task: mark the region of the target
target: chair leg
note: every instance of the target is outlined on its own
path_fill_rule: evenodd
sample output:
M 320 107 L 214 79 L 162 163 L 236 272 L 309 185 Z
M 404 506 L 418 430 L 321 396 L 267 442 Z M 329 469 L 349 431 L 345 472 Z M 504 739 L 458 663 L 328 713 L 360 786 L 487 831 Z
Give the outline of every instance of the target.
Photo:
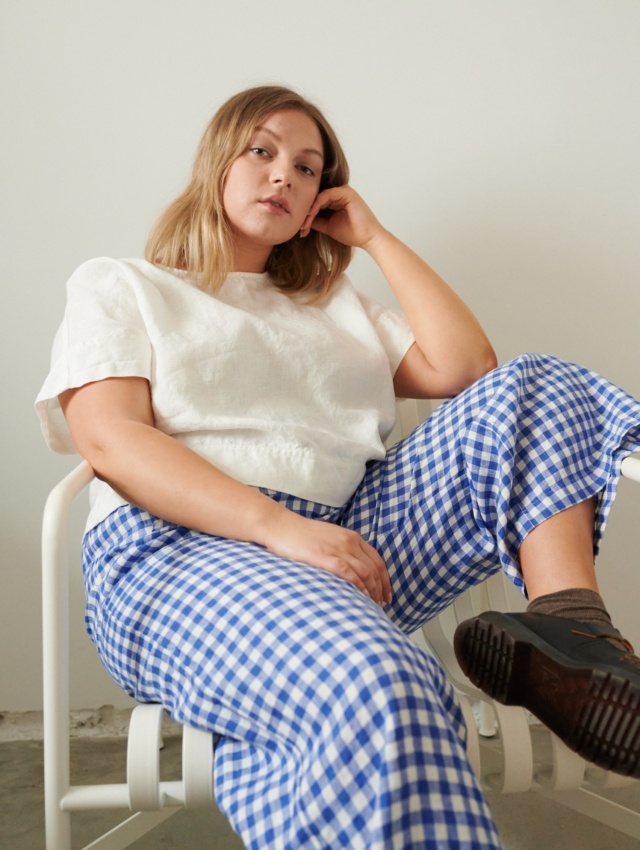
M 45 799 L 45 844 L 46 850 L 71 850 L 71 838 L 70 813 L 61 810 L 57 799 Z
M 149 811 L 161 808 L 160 775 L 160 761 L 161 729 L 163 710 L 160 704 L 142 704 L 136 706 L 131 715 L 128 738 L 127 761 L 127 782 L 129 789 L 129 804 L 132 811 Z

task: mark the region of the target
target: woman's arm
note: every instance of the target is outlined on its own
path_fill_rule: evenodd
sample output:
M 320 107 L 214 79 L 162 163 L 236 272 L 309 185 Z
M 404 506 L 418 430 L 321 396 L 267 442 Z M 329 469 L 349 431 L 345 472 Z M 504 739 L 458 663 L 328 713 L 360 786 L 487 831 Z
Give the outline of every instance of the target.
M 277 555 L 313 565 L 346 579 L 379 603 L 389 600 L 391 590 L 387 571 L 379 555 L 356 533 L 332 524 L 306 519 L 290 511 L 257 490 L 230 477 L 182 444 L 155 428 L 149 385 L 145 378 L 108 378 L 60 394 L 60 402 L 78 451 L 92 466 L 97 476 L 107 482 L 128 501 L 167 521 L 217 536 L 257 543 Z
M 416 340 L 398 368 L 394 380 L 396 395 L 403 397 L 446 397 L 457 394 L 498 364 L 493 348 L 477 320 L 467 306 L 439 276 L 414 252 L 382 226 L 364 202 L 350 186 L 326 190 L 319 194 L 302 229 L 303 237 L 312 228 L 342 242 L 367 251 L 381 269 L 394 292 L 407 318 Z M 331 209 L 334 215 L 327 219 L 315 217 L 321 209 Z

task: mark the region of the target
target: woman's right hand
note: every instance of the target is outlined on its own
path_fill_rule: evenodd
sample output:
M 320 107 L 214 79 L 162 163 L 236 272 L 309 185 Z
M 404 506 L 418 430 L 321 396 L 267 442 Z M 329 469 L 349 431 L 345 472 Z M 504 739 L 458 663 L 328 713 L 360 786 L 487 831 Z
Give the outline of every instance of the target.
M 218 536 L 259 543 L 275 554 L 323 569 L 349 581 L 380 604 L 390 600 L 391 589 L 387 570 L 378 553 L 355 532 L 330 523 L 305 518 L 287 509 L 259 491 L 230 477 L 182 444 L 155 428 L 149 385 L 143 378 L 128 377 L 107 379 L 66 391 L 59 398 L 78 451 L 87 459 L 99 477 L 106 481 L 128 501 L 167 521 Z
M 392 601 L 391 585 L 387 569 L 378 552 L 356 532 L 325 521 L 308 519 L 286 509 L 270 517 L 261 537 L 263 544 L 273 554 L 317 567 L 347 580 L 381 606 Z

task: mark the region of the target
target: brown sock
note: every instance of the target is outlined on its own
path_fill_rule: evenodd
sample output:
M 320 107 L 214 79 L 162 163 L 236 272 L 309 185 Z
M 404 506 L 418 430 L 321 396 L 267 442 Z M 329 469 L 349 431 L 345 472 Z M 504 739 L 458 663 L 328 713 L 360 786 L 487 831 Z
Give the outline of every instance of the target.
M 530 602 L 526 612 L 552 615 L 568 618 L 587 623 L 599 623 L 611 626 L 611 619 L 599 594 L 593 590 L 580 588 L 574 588 L 540 596 Z

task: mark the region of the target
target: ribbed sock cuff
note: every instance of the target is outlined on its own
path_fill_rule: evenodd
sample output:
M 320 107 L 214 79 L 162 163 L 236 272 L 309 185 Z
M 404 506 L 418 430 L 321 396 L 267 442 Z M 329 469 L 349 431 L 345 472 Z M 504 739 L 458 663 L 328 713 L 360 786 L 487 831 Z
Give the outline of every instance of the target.
M 527 606 L 527 612 L 552 615 L 573 619 L 587 623 L 601 623 L 611 626 L 611 620 L 600 594 L 590 589 L 578 588 L 572 588 L 537 597 Z

